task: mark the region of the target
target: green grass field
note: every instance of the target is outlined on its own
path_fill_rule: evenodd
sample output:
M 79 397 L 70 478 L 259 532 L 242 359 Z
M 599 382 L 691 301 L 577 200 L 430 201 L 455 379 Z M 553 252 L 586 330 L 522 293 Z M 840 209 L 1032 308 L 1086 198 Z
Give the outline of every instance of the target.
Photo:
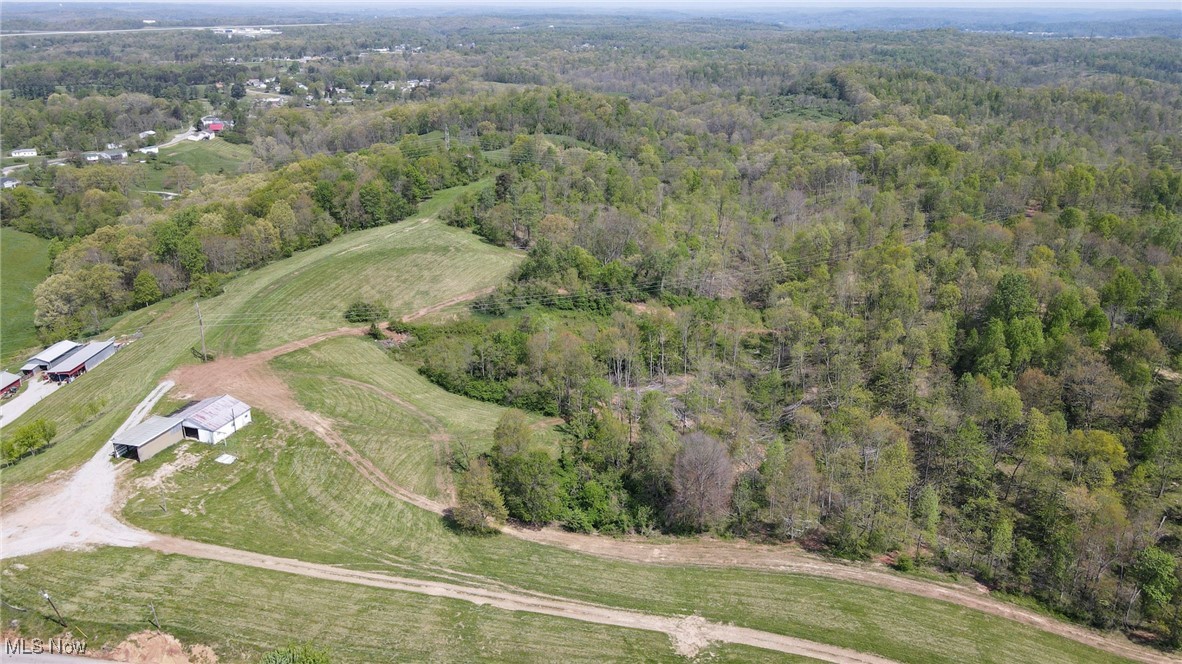
M 258 414 L 255 424 L 233 437 L 228 449 L 241 460 L 229 468 L 211 461 L 224 450 L 191 444 L 183 453 L 201 457 L 195 467 L 172 476 L 160 486 L 133 495 L 124 516 L 140 527 L 206 542 L 352 568 L 486 586 L 512 587 L 668 615 L 698 613 L 711 619 L 845 646 L 910 662 L 993 661 L 1087 662 L 1118 661 L 1099 652 L 996 617 L 931 600 L 825 579 L 757 571 L 655 566 L 610 561 L 501 536 L 473 537 L 458 535 L 439 517 L 410 506 L 372 487 L 313 434 Z M 390 359 L 366 351 L 371 343 L 353 338 L 332 340 L 275 361 L 303 404 L 333 418 L 343 436 L 395 480 L 431 491 L 437 469 L 431 466 L 433 442 L 425 438 L 426 421 L 436 420 L 457 438 L 468 435 L 488 446 L 499 408 L 451 396 Z M 326 374 L 335 369 L 342 376 L 394 393 L 414 409 L 371 397 L 370 390 L 355 388 L 346 392 Z M 172 450 L 134 468 L 133 477 L 151 476 L 177 455 Z M 356 403 L 342 404 L 341 398 L 356 398 Z
M 48 241 L 4 226 L 0 231 L 0 320 L 0 357 L 5 365 L 13 361 L 26 359 L 23 352 L 39 345 L 33 321 L 33 289 L 48 276 L 50 265 L 48 257 Z
M 250 159 L 252 155 L 251 146 L 234 144 L 218 139 L 204 141 L 184 141 L 174 146 L 162 149 L 154 162 L 146 164 L 146 177 L 140 188 L 150 191 L 158 191 L 165 190 L 163 181 L 169 169 L 177 165 L 185 164 L 198 175 L 225 173 L 229 175 L 237 174 L 242 163 Z
M 91 553 L 50 553 L 22 560 L 27 569 L 4 564 L 5 600 L 28 611 L 22 613 L 0 605 L 0 617 L 7 626 L 15 619 L 28 634 L 53 634 L 61 630 L 48 616 L 52 612 L 37 592 L 46 588 L 78 638 L 85 634 L 92 651 L 104 643 L 115 644 L 131 633 L 152 628 L 147 604 L 153 604 L 163 629 L 189 644 L 204 644 L 214 647 L 222 661 L 250 661 L 268 650 L 308 640 L 332 652 L 333 662 L 367 664 L 374 662 L 470 661 L 475 657 L 489 661 L 522 662 L 584 661 L 678 661 L 663 634 L 603 626 L 527 613 L 508 612 L 458 601 L 312 579 L 258 569 L 128 549 L 105 548 Z M 734 646 L 715 646 L 700 655 L 716 662 L 808 661 L 776 656 L 761 650 Z

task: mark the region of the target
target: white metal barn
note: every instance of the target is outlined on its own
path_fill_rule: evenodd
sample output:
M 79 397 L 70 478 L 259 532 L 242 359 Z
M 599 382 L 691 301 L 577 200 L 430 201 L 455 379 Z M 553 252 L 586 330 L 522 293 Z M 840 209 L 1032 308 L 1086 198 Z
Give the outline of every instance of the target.
M 251 407 L 228 394 L 203 400 L 178 414 L 182 421 L 182 431 L 184 437 L 211 444 L 220 442 L 241 428 L 251 423 Z

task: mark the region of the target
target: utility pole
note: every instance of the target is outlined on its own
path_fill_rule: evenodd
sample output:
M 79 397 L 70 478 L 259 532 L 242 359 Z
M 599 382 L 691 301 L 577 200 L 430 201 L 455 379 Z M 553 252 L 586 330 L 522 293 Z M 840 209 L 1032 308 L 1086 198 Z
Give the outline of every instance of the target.
M 206 350 L 206 346 L 203 322 L 202 315 L 200 309 L 199 302 L 195 302 L 195 306 L 199 324 L 201 343 L 201 358 L 203 362 L 206 362 L 208 358 Z

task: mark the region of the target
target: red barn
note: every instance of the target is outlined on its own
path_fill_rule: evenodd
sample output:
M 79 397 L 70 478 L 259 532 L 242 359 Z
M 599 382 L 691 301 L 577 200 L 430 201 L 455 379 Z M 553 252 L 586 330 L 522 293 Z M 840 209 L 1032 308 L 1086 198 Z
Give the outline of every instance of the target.
M 214 132 L 218 132 L 224 129 L 224 123 L 220 122 L 211 122 L 207 127 L 208 130 Z
M 5 395 L 16 392 L 20 387 L 22 379 L 20 376 L 4 371 L 0 373 L 0 395 Z

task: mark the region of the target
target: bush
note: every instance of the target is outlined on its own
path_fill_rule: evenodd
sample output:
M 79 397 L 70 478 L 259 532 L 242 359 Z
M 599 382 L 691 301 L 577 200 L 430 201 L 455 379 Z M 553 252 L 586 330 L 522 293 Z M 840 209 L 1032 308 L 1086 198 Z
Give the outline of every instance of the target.
M 895 570 L 903 572 L 909 572 L 915 569 L 915 562 L 911 556 L 900 553 L 896 558 L 892 566 Z
M 332 660 L 327 651 L 322 650 L 306 645 L 295 646 L 278 649 L 268 653 L 259 660 L 260 664 L 331 664 Z
M 389 309 L 382 305 L 358 300 L 349 305 L 344 314 L 346 320 L 353 323 L 372 323 L 389 317 Z

